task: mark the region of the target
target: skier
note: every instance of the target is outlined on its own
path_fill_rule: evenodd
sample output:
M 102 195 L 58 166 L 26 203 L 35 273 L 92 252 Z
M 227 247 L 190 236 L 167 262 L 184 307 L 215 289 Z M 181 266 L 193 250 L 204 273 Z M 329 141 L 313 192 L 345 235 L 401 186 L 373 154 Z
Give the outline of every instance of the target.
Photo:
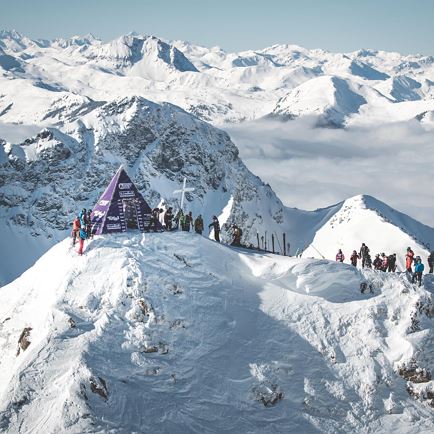
M 82 226 L 79 232 L 79 248 L 77 252 L 80 256 L 81 255 L 83 254 L 84 242 L 85 241 L 87 237 L 87 233 L 85 227 L 86 226 Z
M 410 247 L 407 248 L 406 259 L 406 270 L 411 273 L 412 273 L 412 264 L 414 257 L 414 253 Z
M 232 226 L 232 234 L 233 240 L 231 244 L 231 245 L 236 246 L 241 246 L 241 238 L 242 232 L 240 228 L 236 225 L 234 223 Z
M 220 225 L 218 220 L 216 216 L 214 214 L 213 219 L 213 220 L 211 224 L 209 224 L 209 228 L 213 227 L 214 231 L 214 235 L 215 241 L 220 242 L 220 236 L 219 238 L 220 230 Z
M 428 257 L 429 273 L 433 273 L 434 263 L 434 251 L 431 251 L 430 255 Z
M 172 224 L 173 216 L 172 207 L 169 207 L 167 211 L 165 212 L 164 217 L 164 223 L 167 231 L 171 231 L 172 229 Z
M 388 267 L 388 257 L 384 254 L 386 253 L 382 253 L 381 256 L 382 263 L 381 266 L 381 270 L 385 272 L 387 271 Z
M 381 270 L 382 268 L 382 259 L 381 259 L 379 254 L 376 254 L 375 258 L 373 262 L 374 269 L 377 270 Z
M 389 255 L 388 260 L 388 272 L 395 272 L 396 270 L 396 253 Z
M 359 255 L 357 254 L 356 250 L 353 250 L 352 254 L 350 258 L 351 264 L 356 267 L 357 266 L 357 262 L 359 258 L 360 259 Z
M 417 281 L 419 287 L 421 286 L 422 282 L 422 277 L 424 269 L 424 266 L 419 256 L 418 255 L 415 259 L 415 272 L 413 273 L 412 282 L 412 283 L 416 283 L 414 282 Z
M 193 218 L 191 210 L 185 217 L 185 227 L 182 229 L 189 232 L 191 227 L 192 229 L 193 225 Z
M 160 209 L 157 207 L 152 210 L 150 221 L 150 225 L 149 227 L 150 231 L 152 228 L 154 232 L 157 232 L 157 226 L 159 222 L 159 216 L 163 211 L 163 209 Z
M 368 256 L 370 251 L 367 245 L 364 244 L 366 243 L 362 243 L 362 245 L 360 249 L 359 256 L 362 260 L 362 268 L 364 268 L 366 264 L 367 255 Z
M 72 245 L 74 248 L 78 235 L 79 237 L 79 232 L 81 227 L 80 222 L 79 216 L 76 216 L 74 220 L 73 221 L 73 226 L 71 235 L 72 237 Z
M 194 224 L 194 228 L 196 233 L 202 235 L 203 229 L 204 229 L 204 225 L 203 220 L 201 215 L 200 215 L 195 219 Z
M 338 262 L 342 262 L 340 263 L 344 262 L 345 258 L 344 254 L 343 254 L 341 249 L 339 249 L 338 253 L 336 255 L 336 261 Z

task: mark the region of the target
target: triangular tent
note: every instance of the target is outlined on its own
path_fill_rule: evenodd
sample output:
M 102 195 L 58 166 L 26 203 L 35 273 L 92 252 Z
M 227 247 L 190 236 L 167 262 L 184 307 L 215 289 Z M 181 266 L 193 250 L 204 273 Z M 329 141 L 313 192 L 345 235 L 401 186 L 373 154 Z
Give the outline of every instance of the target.
M 138 229 L 142 232 L 149 231 L 151 222 L 151 209 L 125 171 L 121 166 L 100 198 L 95 206 L 91 215 L 92 227 L 92 233 L 97 235 L 109 233 L 124 232 L 130 229 Z M 157 222 L 157 229 L 162 229 L 161 223 Z

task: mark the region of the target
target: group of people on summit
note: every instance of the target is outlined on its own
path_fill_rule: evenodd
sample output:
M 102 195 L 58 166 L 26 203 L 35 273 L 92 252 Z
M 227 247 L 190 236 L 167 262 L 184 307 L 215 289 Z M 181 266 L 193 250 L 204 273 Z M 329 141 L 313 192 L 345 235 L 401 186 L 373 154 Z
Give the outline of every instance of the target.
M 170 231 L 179 229 L 183 231 L 189 232 L 193 229 L 195 233 L 202 235 L 204 228 L 204 223 L 202 215 L 200 214 L 194 219 L 191 211 L 185 214 L 181 209 L 175 215 L 173 212 L 173 208 L 169 207 L 165 212 L 162 208 L 154 208 L 152 211 L 150 229 L 156 231 L 160 220 L 160 215 L 163 214 L 163 226 L 166 231 Z M 215 241 L 220 242 L 220 236 L 221 228 L 218 218 L 214 215 L 211 222 L 208 226 L 208 229 L 212 229 Z M 231 245 L 241 246 L 241 242 L 242 230 L 236 224 L 231 225 L 232 233 L 232 241 Z
M 397 257 L 396 253 L 388 255 L 384 253 L 374 255 L 376 259 L 372 260 L 369 247 L 363 242 L 358 254 L 354 249 L 350 257 L 350 261 L 353 266 L 357 266 L 358 260 L 362 260 L 361 264 L 362 268 L 372 268 L 386 272 L 395 272 L 397 268 L 396 261 Z M 424 265 L 420 257 L 415 255 L 412 249 L 408 246 L 405 258 L 406 260 L 406 272 L 411 273 L 413 284 L 416 280 L 420 287 L 422 281 L 422 277 L 424 269 Z M 434 263 L 434 251 L 431 251 L 428 257 L 429 273 L 433 273 Z M 345 258 L 344 254 L 340 248 L 336 256 L 336 261 L 340 262 L 344 262 Z M 412 269 L 414 263 L 414 271 Z
M 195 233 L 202 235 L 204 228 L 204 222 L 201 214 L 194 219 L 191 211 L 185 214 L 181 209 L 174 215 L 172 206 L 165 211 L 161 208 L 156 207 L 151 211 L 149 230 L 156 231 L 163 229 L 167 231 L 178 230 L 187 231 L 194 230 Z M 75 246 L 78 239 L 79 245 L 78 253 L 82 256 L 84 244 L 84 241 L 92 236 L 91 210 L 83 209 L 73 222 L 72 235 L 72 246 Z M 231 225 L 232 235 L 232 240 L 231 245 L 237 246 L 241 246 L 242 229 L 234 224 Z M 209 229 L 213 229 L 213 233 L 215 241 L 220 242 L 220 234 L 221 230 L 218 218 L 214 215 L 211 222 L 208 226 Z M 162 214 L 162 219 L 159 218 Z M 161 220 L 163 224 L 161 227 Z

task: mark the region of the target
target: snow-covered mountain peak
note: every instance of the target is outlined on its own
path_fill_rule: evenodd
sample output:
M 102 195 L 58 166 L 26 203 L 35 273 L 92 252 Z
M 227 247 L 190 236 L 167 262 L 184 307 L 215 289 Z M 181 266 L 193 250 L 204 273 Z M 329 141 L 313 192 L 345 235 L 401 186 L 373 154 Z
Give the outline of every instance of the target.
M 348 80 L 334 76 L 321 76 L 310 80 L 298 86 L 292 90 L 284 97 L 280 99 L 272 113 L 273 116 L 290 119 L 308 115 L 316 117 L 318 125 L 323 126 L 342 126 L 347 116 L 358 112 L 361 105 L 366 104 L 365 98 L 353 90 Z
M 179 232 L 158 234 L 127 234 L 98 237 L 86 244 L 85 256 L 78 257 L 65 241 L 55 246 L 26 273 L 10 285 L 1 288 L 0 319 L 2 366 L 0 373 L 0 430 L 10 432 L 66 432 L 146 432 L 158 429 L 164 432 L 259 432 L 289 430 L 293 432 L 432 432 L 432 383 L 430 375 L 433 301 L 430 293 L 393 274 L 378 274 L 334 262 L 282 257 L 235 250 L 191 234 Z M 362 282 L 370 284 L 374 293 L 361 294 L 359 287 Z
M 197 72 L 195 66 L 175 47 L 154 36 L 138 36 L 131 34 L 124 35 L 106 44 L 93 45 L 81 53 L 89 59 L 95 60 L 98 63 L 114 69 L 121 69 L 126 75 L 140 76 L 150 79 L 160 81 L 166 78 L 169 72 Z
M 421 257 L 426 265 L 426 259 L 429 253 L 430 246 L 434 245 L 434 233 L 433 229 L 396 210 L 379 200 L 369 195 L 359 195 L 348 199 L 341 203 L 338 210 L 317 232 L 311 244 L 303 253 L 303 257 L 325 257 L 330 259 L 334 258 L 338 249 L 342 249 L 348 260 L 352 250 L 358 251 L 363 242 L 369 246 L 372 255 L 383 252 L 387 254 L 396 253 L 398 258 L 397 263 L 401 270 L 405 269 L 405 255 L 407 247 L 411 246 L 415 253 Z

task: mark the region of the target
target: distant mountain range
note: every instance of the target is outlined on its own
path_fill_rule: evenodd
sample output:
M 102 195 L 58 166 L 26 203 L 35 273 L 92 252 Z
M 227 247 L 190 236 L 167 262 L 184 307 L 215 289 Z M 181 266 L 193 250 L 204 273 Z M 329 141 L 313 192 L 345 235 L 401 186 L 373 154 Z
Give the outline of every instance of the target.
M 229 53 L 217 47 L 207 48 L 180 41 L 165 41 L 153 36 L 144 36 L 132 33 L 106 43 L 90 35 L 51 40 L 33 40 L 13 31 L 0 31 L 0 120 L 4 122 L 47 123 L 58 121 L 60 114 L 49 107 L 68 107 L 75 110 L 85 110 L 89 104 L 135 95 L 159 102 L 170 102 L 207 121 L 217 124 L 255 119 L 269 115 L 287 120 L 302 116 L 309 116 L 317 119 L 319 126 L 338 127 L 416 119 L 429 125 L 433 123 L 434 97 L 434 57 L 418 55 L 407 56 L 383 51 L 363 50 L 345 54 L 333 53 L 318 49 L 309 50 L 295 45 L 275 45 L 264 49 Z

